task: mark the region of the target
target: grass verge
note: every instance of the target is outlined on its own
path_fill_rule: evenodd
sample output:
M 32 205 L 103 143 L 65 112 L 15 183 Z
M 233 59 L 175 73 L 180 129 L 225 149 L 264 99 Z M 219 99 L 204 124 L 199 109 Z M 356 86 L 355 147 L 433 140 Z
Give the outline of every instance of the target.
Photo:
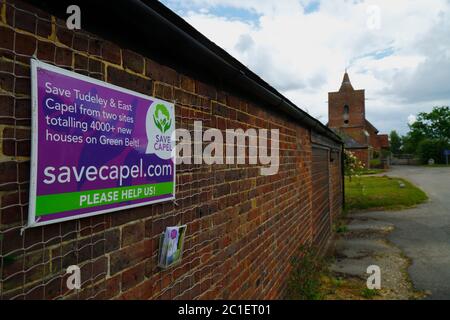
M 324 300 L 365 300 L 380 299 L 382 298 L 378 290 L 372 290 L 365 287 L 366 283 L 364 280 L 355 277 L 353 278 L 347 278 L 337 277 L 330 275 L 322 277 L 322 288 Z
M 292 270 L 287 283 L 287 290 L 285 298 L 289 300 L 365 300 L 372 299 L 379 294 L 377 291 L 371 291 L 365 287 L 365 280 L 350 278 L 346 279 L 334 276 L 329 269 L 331 256 L 320 256 L 313 247 L 302 246 L 299 251 L 299 255 L 291 261 L 292 265 Z
M 394 178 L 383 176 L 381 177 L 353 177 L 351 181 L 347 178 L 345 182 L 346 208 L 351 211 L 356 210 L 380 209 L 387 210 L 396 210 L 411 207 L 424 202 L 428 199 L 427 195 L 421 190 L 408 181 L 400 178 Z
M 384 169 L 364 169 L 360 171 L 360 175 L 370 175 L 379 174 L 387 171 Z

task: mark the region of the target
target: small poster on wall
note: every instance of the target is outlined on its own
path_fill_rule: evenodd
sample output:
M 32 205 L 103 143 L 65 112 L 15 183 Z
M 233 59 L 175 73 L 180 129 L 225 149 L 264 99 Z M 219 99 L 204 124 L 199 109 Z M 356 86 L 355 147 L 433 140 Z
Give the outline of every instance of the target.
M 167 227 L 162 237 L 160 245 L 159 262 L 159 266 L 162 268 L 167 268 L 176 264 L 181 261 L 183 251 L 184 241 L 187 225 L 179 226 Z
M 32 141 L 30 199 L 28 226 L 36 226 L 95 215 L 175 199 L 175 163 L 174 152 L 175 111 L 172 103 L 126 89 L 32 59 Z

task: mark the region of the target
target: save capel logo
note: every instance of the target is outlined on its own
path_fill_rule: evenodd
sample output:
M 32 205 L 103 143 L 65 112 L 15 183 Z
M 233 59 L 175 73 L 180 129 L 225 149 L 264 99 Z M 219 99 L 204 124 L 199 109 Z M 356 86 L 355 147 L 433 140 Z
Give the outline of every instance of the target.
M 153 119 L 156 126 L 162 133 L 164 133 L 170 129 L 172 121 L 170 114 L 166 107 L 162 104 L 158 104 L 155 109 L 155 111 L 153 114 Z

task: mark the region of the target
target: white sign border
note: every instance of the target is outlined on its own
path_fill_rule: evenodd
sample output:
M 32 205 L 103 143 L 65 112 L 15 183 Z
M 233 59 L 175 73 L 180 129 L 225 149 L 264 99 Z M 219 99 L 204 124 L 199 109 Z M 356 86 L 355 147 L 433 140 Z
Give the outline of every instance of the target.
M 97 211 L 89 212 L 83 214 L 40 222 L 36 217 L 37 178 L 38 150 L 38 90 L 37 69 L 41 68 L 70 77 L 74 77 L 80 80 L 84 81 L 145 99 L 168 104 L 173 110 L 173 114 L 175 117 L 175 104 L 171 102 L 163 100 L 124 88 L 93 78 L 46 63 L 35 58 L 31 58 L 31 106 L 32 110 L 31 114 L 32 118 L 31 133 L 32 138 L 31 143 L 30 176 L 29 198 L 28 217 L 26 228 L 36 227 L 89 217 L 128 209 L 144 206 L 161 202 L 172 201 L 176 199 L 176 152 L 173 152 L 172 161 L 173 159 L 173 186 L 172 197 L 168 198 L 153 200 L 145 202 Z M 174 133 L 176 129 L 176 123 L 174 120 Z

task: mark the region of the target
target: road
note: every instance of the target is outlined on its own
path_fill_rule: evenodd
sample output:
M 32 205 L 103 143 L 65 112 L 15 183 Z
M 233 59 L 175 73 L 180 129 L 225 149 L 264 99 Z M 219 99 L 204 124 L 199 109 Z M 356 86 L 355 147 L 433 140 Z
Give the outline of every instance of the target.
M 450 168 L 435 168 L 404 166 L 395 166 L 388 172 L 388 176 L 397 176 L 407 179 L 426 192 L 430 198 L 428 202 L 412 209 L 392 212 L 371 212 L 370 216 L 377 220 L 394 224 L 394 230 L 389 234 L 388 239 L 403 251 L 406 256 L 411 259 L 411 265 L 408 271 L 415 288 L 430 293 L 427 299 L 450 299 Z

